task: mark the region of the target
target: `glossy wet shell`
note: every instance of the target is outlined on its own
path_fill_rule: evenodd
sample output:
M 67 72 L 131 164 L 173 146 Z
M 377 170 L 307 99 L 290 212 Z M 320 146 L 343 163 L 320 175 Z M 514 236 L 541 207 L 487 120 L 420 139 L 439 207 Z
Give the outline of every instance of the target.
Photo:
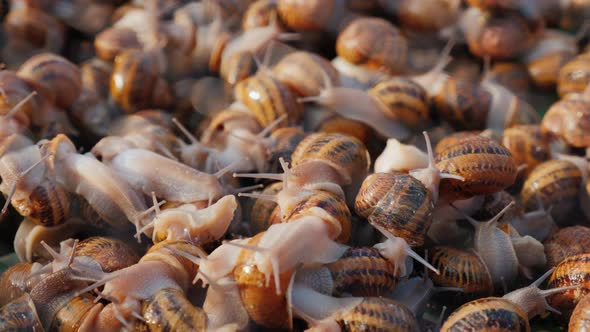
M 5 305 L 11 301 L 21 296 L 31 289 L 33 284 L 36 280 L 32 278 L 27 279 L 31 272 L 32 264 L 30 263 L 17 263 L 4 271 L 0 278 L 0 305 Z
M 157 56 L 154 54 L 132 49 L 125 51 L 116 57 L 110 83 L 110 90 L 113 100 L 126 112 L 131 113 L 142 109 L 151 108 L 166 108 L 172 103 L 171 94 L 168 86 L 159 76 L 159 66 Z
M 457 130 L 480 130 L 485 129 L 492 97 L 490 93 L 469 81 L 463 81 L 451 79 L 447 79 L 442 88 L 435 96 L 431 96 L 431 101 L 442 118 L 448 122 L 451 126 Z
M 581 96 L 577 98 L 568 98 L 560 100 L 551 106 L 543 118 L 542 125 L 543 131 L 548 132 L 562 139 L 570 145 L 576 147 L 586 147 L 590 146 L 590 102 L 584 99 L 586 98 Z
M 437 154 L 435 160 L 435 166 L 442 172 L 462 176 L 464 181 L 449 179 L 441 179 L 439 191 L 441 195 L 450 199 L 466 199 L 477 195 L 493 193 L 505 189 L 514 183 L 517 175 L 517 162 L 508 149 L 488 138 L 480 136 L 472 136 L 464 139 Z
M 36 311 L 35 306 L 29 295 L 27 293 L 21 297 L 0 308 L 0 330 L 5 331 L 44 331 Z
M 353 20 L 339 35 L 336 44 L 336 51 L 338 55 L 347 61 L 352 64 L 363 66 L 372 69 L 377 69 L 382 70 L 391 74 L 403 72 L 405 70 L 408 47 L 406 39 L 395 26 L 383 19 L 374 17 L 370 18 L 364 17 Z
M 532 211 L 539 208 L 537 202 L 537 193 L 542 200 L 545 207 L 552 206 L 552 216 L 557 224 L 562 224 L 565 222 L 572 211 L 576 208 L 581 187 L 582 174 L 577 166 L 571 162 L 563 160 L 550 160 L 539 165 L 530 173 L 523 186 L 521 193 L 521 202 L 526 211 Z
M 139 261 L 139 257 L 133 248 L 121 241 L 113 238 L 97 237 L 90 237 L 78 243 L 76 249 L 75 256 L 87 256 L 93 258 L 101 267 L 104 272 L 111 272 L 125 268 L 138 262 Z
M 381 255 L 377 249 L 370 247 L 349 248 L 339 259 L 332 263 L 326 265 L 332 275 L 333 281 L 333 295 L 338 296 L 373 297 L 382 296 L 389 291 L 393 290 L 398 280 L 395 274 L 395 266 Z
M 400 173 L 376 173 L 367 177 L 361 187 L 355 201 L 355 211 L 361 216 L 365 217 L 372 224 L 382 227 L 395 236 L 403 238 L 411 246 L 420 246 L 424 243 L 426 234 L 432 221 L 432 213 L 434 205 L 430 191 L 418 180 L 406 174 Z
M 310 209 L 315 208 L 319 208 L 326 212 L 331 220 L 326 220 L 323 215 L 317 215 L 326 222 L 331 224 L 336 222 L 341 230 L 335 240 L 342 243 L 348 243 L 351 237 L 352 224 L 351 223 L 351 214 L 344 200 L 334 194 L 324 191 L 318 191 L 298 204 L 290 211 L 280 211 L 284 213 L 287 213 L 284 218 L 285 223 L 293 220 L 295 221 L 306 216 L 311 215 Z
M 452 313 L 450 317 L 446 320 L 441 329 L 441 332 L 480 331 L 507 331 L 531 331 L 527 316 L 527 314 L 511 302 L 505 299 L 492 297 L 488 297 L 472 301 L 465 304 Z
M 308 136 L 299 143 L 292 156 L 292 168 L 309 161 L 322 161 L 326 162 L 340 173 L 346 179 L 354 178 L 363 179 L 367 173 L 370 165 L 369 154 L 364 144 L 357 139 L 348 135 L 323 133 L 315 133 Z
M 559 72 L 557 88 L 559 96 L 562 97 L 568 94 L 577 92 L 580 93 L 584 91 L 590 81 L 590 56 L 586 54 L 579 55 L 563 66 Z
M 369 331 L 373 332 L 382 331 L 400 332 L 419 331 L 418 323 L 412 312 L 400 303 L 386 298 L 372 297 L 364 299 L 362 302 L 348 312 L 339 314 L 335 319 L 343 331 L 357 332 L 364 331 Z
M 143 308 L 142 315 L 153 332 L 192 331 L 206 331 L 207 325 L 207 317 L 205 313 L 202 309 L 192 305 L 183 292 L 177 289 L 170 288 L 162 289 L 155 293 L 153 297 L 147 301 Z
M 547 265 L 551 267 L 557 265 L 566 258 L 572 256 L 585 253 L 590 253 L 590 228 L 584 226 L 578 225 L 576 226 L 566 227 L 559 230 L 550 238 L 544 242 L 545 251 L 547 259 Z
M 78 331 L 79 328 L 86 316 L 92 308 L 101 304 L 94 303 L 94 297 L 89 295 L 83 295 L 72 298 L 67 304 L 57 311 L 57 312 L 51 323 L 50 330 L 64 332 L 68 331 Z
M 286 85 L 299 96 L 303 97 L 319 95 L 324 88 L 326 88 L 324 80 L 326 74 L 332 86 L 338 86 L 340 82 L 339 73 L 329 61 L 322 57 L 313 53 L 301 51 L 297 51 L 288 55 L 281 59 L 273 69 L 273 73 L 275 77 Z
M 492 280 L 487 268 L 484 263 L 475 253 L 444 246 L 440 246 L 432 249 L 431 254 L 430 263 L 440 271 L 440 276 L 429 271 L 429 275 L 432 280 L 437 286 L 462 288 L 465 293 L 474 293 L 484 295 L 490 295 L 493 291 L 493 287 Z
M 249 263 L 255 254 L 254 252 L 247 250 L 242 250 L 235 268 L 233 272 L 234 279 L 238 285 L 243 304 L 251 319 L 260 325 L 270 328 L 280 328 L 285 329 L 289 327 L 286 292 L 293 271 L 285 271 L 280 276 L 281 293 L 277 295 L 274 276 L 269 276 L 269 287 L 266 287 L 266 279 L 264 274 L 254 265 Z M 264 233 L 260 233 L 249 241 L 249 245 L 256 245 Z
M 537 165 L 549 159 L 550 157 L 549 137 L 542 132 L 540 126 L 536 125 L 521 125 L 505 129 L 502 138 L 502 143 L 512 154 L 518 165 L 526 164 L 527 168 L 523 171 L 525 175 L 529 174 Z
M 244 103 L 252 114 L 254 114 L 261 126 L 265 127 L 284 114 L 287 114 L 287 120 L 283 124 L 295 125 L 300 120 L 303 113 L 303 106 L 297 101 L 295 96 L 286 85 L 270 75 L 261 72 L 240 82 L 234 87 L 234 93 L 237 99 Z
M 387 111 L 387 116 L 391 118 L 400 120 L 405 125 L 411 128 L 423 128 L 430 120 L 430 107 L 426 90 L 422 87 L 409 79 L 403 78 L 393 78 L 393 79 L 379 83 L 369 90 L 369 94 L 375 98 L 384 106 L 383 110 Z
M 571 314 L 575 306 L 586 294 L 590 293 L 590 254 L 580 254 L 578 255 L 570 256 L 559 263 L 548 281 L 548 289 L 567 286 L 580 285 L 581 287 L 576 289 L 568 290 L 552 295 L 547 298 L 549 304 L 561 312 L 564 318 L 568 318 Z

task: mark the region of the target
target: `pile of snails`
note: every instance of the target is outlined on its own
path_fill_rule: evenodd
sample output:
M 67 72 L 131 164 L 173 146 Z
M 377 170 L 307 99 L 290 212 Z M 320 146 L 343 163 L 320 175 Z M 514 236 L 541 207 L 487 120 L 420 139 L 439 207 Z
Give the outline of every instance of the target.
M 1 2 L 0 73 L 0 190 L 3 194 L 0 227 L 19 262 L 0 274 L 0 331 L 32 331 L 528 331 L 555 324 L 570 331 L 585 331 L 590 325 L 590 163 L 590 5 L 587 1 L 471 0 L 130 0 L 12 0 Z

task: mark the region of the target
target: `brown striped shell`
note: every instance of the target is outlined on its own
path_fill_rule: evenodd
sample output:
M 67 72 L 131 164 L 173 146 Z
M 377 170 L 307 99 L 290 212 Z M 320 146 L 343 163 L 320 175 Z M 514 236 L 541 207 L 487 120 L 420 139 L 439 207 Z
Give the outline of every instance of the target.
M 440 184 L 440 195 L 451 199 L 464 199 L 478 195 L 492 193 L 503 190 L 513 184 L 516 178 L 518 165 L 508 149 L 497 143 L 493 140 L 482 136 L 470 136 L 436 154 L 435 165 L 441 172 L 462 176 L 464 181 L 452 179 L 443 179 Z
M 87 317 L 91 310 L 96 307 L 97 308 L 102 306 L 102 304 L 98 304 L 94 302 L 95 297 L 88 294 L 74 297 L 56 312 L 51 323 L 50 330 L 63 332 L 70 331 L 78 331 L 81 325 Z
M 64 57 L 51 53 L 43 53 L 34 56 L 29 59 L 19 67 L 17 74 L 21 77 L 27 80 L 40 90 L 40 93 L 54 103 L 58 108 L 68 109 L 79 96 L 82 90 L 82 85 L 81 74 L 79 68 Z
M 568 332 L 582 331 L 587 330 L 590 325 L 590 296 L 584 296 L 577 304 L 573 312 L 569 321 L 568 328 Z
M 489 110 L 491 106 L 492 98 L 491 94 L 478 85 L 468 81 L 452 79 L 446 79 L 437 95 L 431 96 L 431 102 L 440 116 L 450 124 L 455 130 L 480 130 L 485 129 Z
M 207 317 L 205 312 L 200 308 L 193 305 L 182 291 L 174 288 L 165 288 L 157 291 L 143 306 L 142 315 L 152 332 L 187 331 L 206 331 L 207 325 Z
M 339 235 L 334 239 L 342 243 L 346 243 L 350 240 L 352 227 L 351 220 L 351 214 L 344 200 L 340 197 L 332 193 L 325 191 L 317 191 L 293 207 L 292 211 L 281 211 L 284 217 L 283 222 L 297 221 L 299 218 L 316 213 L 311 210 L 320 208 L 322 213 L 316 215 L 331 224 L 338 224 L 337 228 L 340 228 Z
M 560 69 L 557 84 L 557 90 L 560 97 L 563 97 L 568 94 L 573 93 L 580 93 L 584 91 L 590 82 L 590 55 L 584 53 L 577 56 L 570 61 Z
M 255 74 L 258 69 L 255 59 L 256 55 L 251 52 L 238 52 L 228 56 L 221 62 L 220 71 L 220 77 L 230 84 L 236 84 Z
M 552 105 L 544 115 L 541 126 L 544 132 L 550 133 L 562 139 L 568 144 L 575 147 L 586 147 L 590 146 L 590 101 L 583 96 L 578 94 L 571 94 L 570 97 L 562 99 Z
M 376 173 L 368 176 L 363 183 L 356 198 L 355 205 L 355 210 L 357 214 L 366 218 L 369 222 L 386 230 L 395 236 L 403 238 L 410 246 L 415 247 L 423 245 L 429 227 L 432 222 L 432 213 L 434 206 L 431 193 L 420 181 L 409 175 L 401 173 Z
M 304 97 L 315 96 L 320 95 L 321 91 L 326 88 L 325 77 L 329 79 L 331 85 L 336 86 L 340 84 L 339 74 L 330 61 L 314 53 L 303 51 L 296 51 L 282 58 L 273 68 L 273 74 L 277 79 L 285 84 L 299 96 Z
M 110 83 L 110 91 L 113 99 L 125 112 L 131 113 L 148 108 L 166 108 L 171 105 L 172 101 L 171 92 L 169 86 L 160 76 L 160 68 L 158 56 L 154 53 L 146 52 L 139 50 L 128 49 L 116 57 Z
M 34 304 L 29 294 L 26 294 L 5 305 L 0 308 L 0 330 L 5 331 L 44 331 L 42 324 L 37 314 Z
M 252 227 L 252 231 L 256 234 L 260 232 L 264 231 L 269 228 L 271 224 L 271 216 L 274 210 L 278 207 L 277 203 L 269 200 L 257 199 L 252 206 L 250 214 L 250 226 Z M 275 195 L 282 190 L 283 187 L 282 182 L 275 182 L 265 187 L 261 193 L 269 195 Z
M 34 91 L 32 85 L 17 75 L 12 71 L 4 70 L 0 72 L 0 87 L 5 92 L 0 95 L 0 113 L 5 114 L 11 110 L 16 105 L 23 100 Z M 39 95 L 34 95 L 29 101 L 22 105 L 20 111 L 13 116 L 19 120 L 19 121 L 28 124 L 29 119 L 27 117 L 31 117 L 35 114 L 39 114 L 41 112 L 47 107 L 47 103 L 44 98 Z
M 544 243 L 548 266 L 555 266 L 568 257 L 579 254 L 590 253 L 590 228 L 585 226 L 577 225 L 576 226 L 566 227 L 559 230 L 548 239 Z
M 340 134 L 351 136 L 357 139 L 366 145 L 370 144 L 374 138 L 373 129 L 368 125 L 358 121 L 336 115 L 335 115 L 323 121 L 316 131 L 325 133 Z
M 280 276 L 280 281 L 281 289 L 278 295 L 275 287 L 274 275 L 270 275 L 267 287 L 265 275 L 254 265 L 250 263 L 253 257 L 257 253 L 247 250 L 242 250 L 235 267 L 233 271 L 233 275 L 239 289 L 242 301 L 251 319 L 258 324 L 270 328 L 288 328 L 291 322 L 289 322 L 286 293 L 293 271 L 285 271 Z M 260 240 L 264 233 L 259 233 L 248 242 L 249 245 L 256 245 Z
M 263 27 L 272 24 L 273 15 L 274 16 L 278 15 L 277 5 L 277 1 L 273 0 L 258 0 L 253 2 L 249 5 L 247 10 L 244 14 L 242 18 L 242 29 L 245 30 L 256 27 Z
M 442 30 L 456 21 L 458 16 L 461 12 L 461 1 L 457 0 L 429 0 L 417 2 L 413 0 L 385 1 L 383 0 L 380 2 L 386 11 L 398 17 L 401 26 L 405 29 L 429 33 L 433 33 L 436 31 Z
M 139 257 L 133 248 L 124 242 L 117 239 L 97 236 L 88 238 L 81 241 L 77 244 L 76 249 L 75 256 L 87 256 L 93 258 L 101 267 L 104 272 L 111 272 L 119 270 L 139 262 Z
M 294 0 L 279 0 L 277 8 L 282 22 L 291 29 L 297 31 L 325 31 L 333 33 L 345 26 L 348 21 L 350 14 L 346 10 L 344 2 L 339 0 L 312 0 L 308 1 Z
M 24 42 L 30 47 L 37 49 L 44 49 L 59 52 L 64 44 L 64 39 L 65 29 L 63 25 L 57 18 L 42 10 L 33 6 L 23 6 L 20 8 L 15 8 L 8 13 L 3 21 L 3 26 L 6 36 L 10 41 L 8 45 L 13 41 Z M 26 59 L 12 59 L 10 54 L 4 54 L 5 59 L 14 62 L 19 62 Z
M 358 65 L 372 69 L 381 70 L 391 74 L 404 72 L 406 68 L 406 61 L 408 49 L 408 44 L 406 39 L 394 25 L 384 19 L 373 17 L 362 17 L 354 20 L 340 33 L 336 42 L 336 51 L 339 56 L 352 64 Z
M 184 273 L 187 278 L 191 278 L 197 274 L 198 266 L 188 259 L 187 258 L 169 250 L 168 248 L 173 248 L 179 251 L 187 253 L 195 257 L 199 257 L 203 254 L 202 249 L 189 242 L 181 240 L 165 240 L 156 243 L 142 256 L 139 262 L 150 261 L 158 261 L 165 260 L 167 264 Z M 188 285 L 191 281 L 186 279 Z
M 418 323 L 413 313 L 401 303 L 386 298 L 378 297 L 367 297 L 360 303 L 349 311 L 336 314 L 333 318 L 336 321 L 343 331 L 357 332 L 368 331 L 415 332 L 419 331 Z
M 115 59 L 115 57 L 127 49 L 138 49 L 142 47 L 136 33 L 133 29 L 125 27 L 119 27 L 115 28 L 111 27 L 104 30 L 95 36 L 94 45 L 97 57 L 103 60 L 111 62 Z
M 521 201 L 525 211 L 532 211 L 539 208 L 537 201 L 537 194 L 542 201 L 545 207 L 552 206 L 552 216 L 555 222 L 559 225 L 565 223 L 573 210 L 577 207 L 578 198 L 581 188 L 582 175 L 579 169 L 574 163 L 564 160 L 549 160 L 537 166 L 528 176 L 521 190 Z
M 462 331 L 524 331 L 529 332 L 531 331 L 528 319 L 527 314 L 516 305 L 507 299 L 492 297 L 479 299 L 466 303 L 453 312 L 445 322 L 441 328 L 441 332 Z
M 269 138 L 269 142 L 268 147 L 269 153 L 268 160 L 271 162 L 270 169 L 271 172 L 279 171 L 280 167 L 279 159 L 283 158 L 287 163 L 291 163 L 291 156 L 298 145 L 306 136 L 304 131 L 297 127 L 287 127 L 283 128 L 280 128 L 272 132 Z
M 112 64 L 94 58 L 84 62 L 80 66 L 82 82 L 84 91 L 89 91 L 100 97 L 107 98 L 109 95 L 109 90 L 110 78 L 112 70 Z
M 548 289 L 566 286 L 580 285 L 580 288 L 567 290 L 547 297 L 549 304 L 561 312 L 563 317 L 568 318 L 571 314 L 575 306 L 584 296 L 590 292 L 590 279 L 588 275 L 590 268 L 590 254 L 585 253 L 568 257 L 559 263 L 553 272 L 548 282 Z
M 406 127 L 419 129 L 423 128 L 430 122 L 430 108 L 426 90 L 418 84 L 407 78 L 396 77 L 386 81 L 379 83 L 369 90 L 369 94 L 379 101 L 384 107 L 383 109 L 390 113 L 389 117 L 400 120 Z
M 234 93 L 237 99 L 244 103 L 251 113 L 255 116 L 262 127 L 267 126 L 284 114 L 287 114 L 287 119 L 283 121 L 283 125 L 294 125 L 298 123 L 302 116 L 303 112 L 303 107 L 296 99 L 295 95 L 291 92 L 287 86 L 267 73 L 261 72 L 240 82 L 234 87 Z
M 524 175 L 528 175 L 537 165 L 549 159 L 550 155 L 549 137 L 543 133 L 540 126 L 536 125 L 518 125 L 504 130 L 502 139 L 502 143 L 512 154 L 518 165 L 527 165 L 527 168 L 523 172 Z
M 394 289 L 399 279 L 395 274 L 396 270 L 395 266 L 388 260 L 382 256 L 378 250 L 372 247 L 358 247 L 356 248 L 350 248 L 337 260 L 326 265 L 332 276 L 333 282 L 333 287 L 332 294 L 336 296 L 341 296 L 372 297 L 381 296 Z
M 480 135 L 480 131 L 456 131 L 458 132 L 453 132 L 443 136 L 437 143 L 434 150 L 434 154 L 438 154 L 449 147 L 455 145 L 463 139 L 468 137 Z
M 5 270 L 0 277 L 0 306 L 3 306 L 21 296 L 31 289 L 36 282 L 38 282 L 39 278 L 28 278 L 32 272 L 33 264 L 20 262 L 14 265 Z
M 345 179 L 352 179 L 352 183 L 358 180 L 362 181 L 367 174 L 370 164 L 369 154 L 364 144 L 357 139 L 351 136 L 335 133 L 315 133 L 308 136 L 300 142 L 292 155 L 292 167 L 311 161 L 321 161 L 327 163 L 332 167 Z
M 46 178 L 43 182 L 36 186 L 26 199 L 17 200 L 13 199 L 12 204 L 19 214 L 31 220 L 36 224 L 43 226 L 55 226 L 63 223 L 70 217 L 71 194 L 67 192 L 60 186 L 52 180 Z
M 487 268 L 483 261 L 475 254 L 469 251 L 465 251 L 445 246 L 437 246 L 432 249 L 431 254 L 430 263 L 441 272 L 438 275 L 429 271 L 429 275 L 435 285 L 446 287 L 453 287 L 462 288 L 465 293 L 471 293 L 483 295 L 490 295 L 493 291 L 493 285 L 491 277 Z

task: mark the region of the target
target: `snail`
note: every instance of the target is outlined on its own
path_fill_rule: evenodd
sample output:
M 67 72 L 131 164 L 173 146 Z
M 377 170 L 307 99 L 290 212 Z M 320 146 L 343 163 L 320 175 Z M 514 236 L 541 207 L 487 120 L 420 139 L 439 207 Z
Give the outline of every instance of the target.
M 451 315 L 442 326 L 441 331 L 451 331 L 458 328 L 464 328 L 476 330 L 483 330 L 500 326 L 509 326 L 526 331 L 530 330 L 529 320 L 538 315 L 542 314 L 547 310 L 555 312 L 556 310 L 548 304 L 545 298 L 549 296 L 571 290 L 580 286 L 577 285 L 555 288 L 540 291 L 539 287 L 542 283 L 554 270 L 550 270 L 530 285 L 530 286 L 515 290 L 507 294 L 500 298 L 494 297 L 489 297 L 475 300 L 465 304 L 455 311 Z
M 399 18 L 401 26 L 410 30 L 422 31 L 426 32 L 444 29 L 456 21 L 461 11 L 461 2 L 456 0 L 431 0 L 419 2 L 405 0 L 397 1 L 389 1 L 379 0 L 382 7 L 390 14 Z
M 432 255 L 429 261 L 442 272 L 439 275 L 431 273 L 429 274 L 435 284 L 440 286 L 449 287 L 457 287 L 463 289 L 464 293 L 472 294 L 489 295 L 493 293 L 493 285 L 491 276 L 486 265 L 478 255 L 468 251 L 465 251 L 445 246 L 437 246 L 432 249 Z
M 528 165 L 521 174 L 526 177 L 536 166 L 550 158 L 551 152 L 549 138 L 542 130 L 540 126 L 536 125 L 520 125 L 505 129 L 502 138 L 502 145 L 508 149 L 516 160 L 519 165 Z
M 324 31 L 331 34 L 335 34 L 346 26 L 356 15 L 347 9 L 345 1 L 340 0 L 301 2 L 297 0 L 281 0 L 277 2 L 278 12 L 282 22 L 288 27 L 296 31 Z
M 544 243 L 548 266 L 557 266 L 562 261 L 568 257 L 589 252 L 590 240 L 588 237 L 590 231 L 586 226 L 576 225 L 578 226 L 565 227 L 559 230 L 548 239 Z
M 563 140 L 569 145 L 576 147 L 586 147 L 590 146 L 590 135 L 588 135 L 588 129 L 590 122 L 589 100 L 585 92 L 581 93 L 569 93 L 566 98 L 560 100 L 552 105 L 547 111 L 540 126 L 543 131 Z
M 590 297 L 584 296 L 577 304 L 570 318 L 568 325 L 568 331 L 580 331 L 585 329 L 588 324 L 589 318 L 587 312 L 588 301 L 590 300 Z
M 587 54 L 583 53 L 576 56 L 563 66 L 559 71 L 557 82 L 557 90 L 560 97 L 563 97 L 570 93 L 578 92 L 579 93 L 583 92 L 590 82 L 590 74 L 585 69 L 590 58 Z
M 569 318 L 574 308 L 576 303 L 580 301 L 588 292 L 588 285 L 584 278 L 586 272 L 588 256 L 585 252 L 577 255 L 570 256 L 561 261 L 554 270 L 548 283 L 549 288 L 562 288 L 577 284 L 580 284 L 578 289 L 552 295 L 548 300 L 551 305 L 561 312 L 564 317 Z

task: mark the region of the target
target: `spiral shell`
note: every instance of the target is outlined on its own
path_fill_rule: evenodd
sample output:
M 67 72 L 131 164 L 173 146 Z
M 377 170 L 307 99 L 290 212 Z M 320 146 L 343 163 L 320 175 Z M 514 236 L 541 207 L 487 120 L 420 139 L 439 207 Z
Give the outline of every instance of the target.
M 541 124 L 543 131 L 548 132 L 562 139 L 567 143 L 575 147 L 586 147 L 590 146 L 590 102 L 581 96 L 572 94 L 570 98 L 566 98 L 559 101 L 552 105 L 546 113 Z
M 568 257 L 580 254 L 590 253 L 590 228 L 584 226 L 578 225 L 576 226 L 566 227 L 559 230 L 548 239 L 544 243 L 548 266 L 555 266 Z
M 136 33 L 133 29 L 122 27 L 118 27 L 116 28 L 108 28 L 99 33 L 95 38 L 94 43 L 97 57 L 103 60 L 111 62 L 122 52 L 127 49 L 139 49 L 141 45 Z
M 537 194 L 542 201 L 544 206 L 552 206 L 552 217 L 558 225 L 567 221 L 570 214 L 577 206 L 578 198 L 581 188 L 582 175 L 578 167 L 570 161 L 560 160 L 549 160 L 537 166 L 528 176 L 521 190 L 521 198 L 522 204 L 526 211 L 532 211 L 539 208 L 537 201 Z
M 435 165 L 442 172 L 463 176 L 464 181 L 452 179 L 442 179 L 439 190 L 443 196 L 455 199 L 463 199 L 478 195 L 497 192 L 504 189 L 513 184 L 516 178 L 518 165 L 508 149 L 488 138 L 481 136 L 471 136 L 464 139 L 438 153 L 435 159 Z
M 580 288 L 576 289 L 567 290 L 557 294 L 554 294 L 548 297 L 549 304 L 561 312 L 564 317 L 568 318 L 571 314 L 575 306 L 584 296 L 590 292 L 590 285 L 588 276 L 588 272 L 590 268 L 590 254 L 585 253 L 568 257 L 560 262 L 552 274 L 548 282 L 548 288 L 556 288 L 566 286 L 571 286 L 580 284 Z
M 297 102 L 294 95 L 285 84 L 268 74 L 261 72 L 240 82 L 235 87 L 234 92 L 237 99 L 244 103 L 255 116 L 262 127 L 265 127 L 284 114 L 287 114 L 287 119 L 282 123 L 292 125 L 297 124 L 301 118 L 303 113 L 303 108 L 301 104 Z
M 10 302 L 21 296 L 32 289 L 32 286 L 37 282 L 39 278 L 28 278 L 33 271 L 33 264 L 29 263 L 17 263 L 4 271 L 0 278 L 0 305 L 5 305 Z
M 56 312 L 51 323 L 50 329 L 56 331 L 75 331 L 80 328 L 87 316 L 93 308 L 97 308 L 103 306 L 100 304 L 94 303 L 94 297 L 86 294 L 84 295 L 74 297 Z
M 75 254 L 77 256 L 87 256 L 93 258 L 101 267 L 104 272 L 111 272 L 119 270 L 139 262 L 139 256 L 136 254 L 134 249 L 127 244 L 120 240 L 104 237 L 90 237 L 78 243 Z
M 394 14 L 399 18 L 401 26 L 408 29 L 426 32 L 430 32 L 440 30 L 455 22 L 461 11 L 461 1 L 455 0 L 428 0 L 419 2 L 410 0 L 391 1 L 381 0 L 382 5 L 388 11 Z
M 571 316 L 568 326 L 568 331 L 584 331 L 590 324 L 590 311 L 588 307 L 590 304 L 590 296 L 584 296 L 577 304 Z
M 336 44 L 336 51 L 338 55 L 350 63 L 373 69 L 379 69 L 391 74 L 403 72 L 405 70 L 408 47 L 406 39 L 399 31 L 396 27 L 384 19 L 371 17 L 373 18 L 358 18 L 351 22 L 339 35 Z
M 456 144 L 465 138 L 478 135 L 482 132 L 478 131 L 456 131 L 458 132 L 453 132 L 447 135 L 444 135 L 438 142 L 435 147 L 434 152 L 437 154 L 441 153 L 444 150 Z
M 279 80 L 285 84 L 299 96 L 303 97 L 319 95 L 326 86 L 325 77 L 327 76 L 331 85 L 336 86 L 340 85 L 339 73 L 329 61 L 318 55 L 310 52 L 300 51 L 296 51 L 282 58 L 273 68 L 273 75 Z
M 35 223 L 42 226 L 53 226 L 62 224 L 70 217 L 71 194 L 66 191 L 52 180 L 46 179 L 34 188 L 27 199 L 13 200 L 11 205 L 24 217 L 26 217 Z
M 44 331 L 42 324 L 37 314 L 34 304 L 29 294 L 26 294 L 21 297 L 5 305 L 0 308 L 0 330 L 7 331 Z
M 474 253 L 453 248 L 451 247 L 440 246 L 432 248 L 430 263 L 442 273 L 438 275 L 429 271 L 429 275 L 433 282 L 437 285 L 445 287 L 453 287 L 462 288 L 465 293 L 489 295 L 493 292 L 493 283 L 489 272 L 483 261 Z
M 481 130 L 485 128 L 492 101 L 492 97 L 490 93 L 478 85 L 473 84 L 472 82 L 452 79 L 446 79 L 440 91 L 431 97 L 431 101 L 434 106 L 442 118 L 448 122 L 451 126 L 458 130 Z
M 430 108 L 427 93 L 420 85 L 406 78 L 394 78 L 389 80 L 379 83 L 369 90 L 368 93 L 381 102 L 385 108 L 382 108 L 390 113 L 389 117 L 400 120 L 403 124 L 411 128 L 421 129 L 430 121 Z
M 402 304 L 386 298 L 376 297 L 368 297 L 352 309 L 346 312 L 340 313 L 333 317 L 336 322 L 341 326 L 342 330 L 354 332 L 367 331 L 418 331 L 419 329 L 417 321 L 413 313 Z
M 361 216 L 367 218 L 369 222 L 383 228 L 395 236 L 403 238 L 411 247 L 423 245 L 429 227 L 432 222 L 432 213 L 434 205 L 430 191 L 418 180 L 406 174 L 400 173 L 376 173 L 367 177 L 361 187 L 355 201 L 355 211 Z
M 528 166 L 524 171 L 524 175 L 528 174 L 539 164 L 549 159 L 550 155 L 549 137 L 542 132 L 540 126 L 536 125 L 518 125 L 504 130 L 502 139 L 502 143 L 512 154 L 519 166 L 525 164 Z
M 155 53 L 144 52 L 139 50 L 128 49 L 116 57 L 110 83 L 110 90 L 113 100 L 126 112 L 130 113 L 147 108 L 166 108 L 172 103 L 172 99 L 170 89 L 167 84 L 160 76 L 160 65 L 158 57 Z
M 277 8 L 282 22 L 291 29 L 297 31 L 322 31 L 335 32 L 348 23 L 350 14 L 346 10 L 344 1 L 338 0 L 313 0 L 309 1 L 291 0 L 279 0 Z
M 332 276 L 333 282 L 333 295 L 338 296 L 342 296 L 349 295 L 361 297 L 372 297 L 381 296 L 385 294 L 389 291 L 393 290 L 399 279 L 396 275 L 396 270 L 392 263 L 381 255 L 377 249 L 370 247 L 349 248 L 339 259 L 332 263 L 326 265 Z
M 282 158 L 288 163 L 290 163 L 293 152 L 301 141 L 306 137 L 306 134 L 300 129 L 296 127 L 287 127 L 285 128 L 280 128 L 274 131 L 271 134 L 269 138 L 269 146 L 268 144 L 269 155 L 268 159 L 271 163 L 271 171 L 278 170 L 280 166 L 278 161 Z
M 517 305 L 506 299 L 493 297 L 489 297 L 472 301 L 465 304 L 452 313 L 442 326 L 441 332 L 460 331 L 470 330 L 471 331 L 491 331 L 502 330 L 508 326 L 510 330 L 530 332 L 530 327 L 527 314 L 520 309 Z
M 584 91 L 590 82 L 590 70 L 588 69 L 590 64 L 590 55 L 585 53 L 578 55 L 560 69 L 557 84 L 557 90 L 560 97 L 564 97 L 568 94 L 577 92 L 579 93 Z
M 145 303 L 141 314 L 152 331 L 164 332 L 167 331 L 205 331 L 207 326 L 207 317 L 205 312 L 200 308 L 193 306 L 182 291 L 174 288 L 165 288 L 159 290 Z
M 374 136 L 373 129 L 368 125 L 358 121 L 335 115 L 322 122 L 316 131 L 326 133 L 347 135 L 357 139 L 366 145 L 370 144 Z

